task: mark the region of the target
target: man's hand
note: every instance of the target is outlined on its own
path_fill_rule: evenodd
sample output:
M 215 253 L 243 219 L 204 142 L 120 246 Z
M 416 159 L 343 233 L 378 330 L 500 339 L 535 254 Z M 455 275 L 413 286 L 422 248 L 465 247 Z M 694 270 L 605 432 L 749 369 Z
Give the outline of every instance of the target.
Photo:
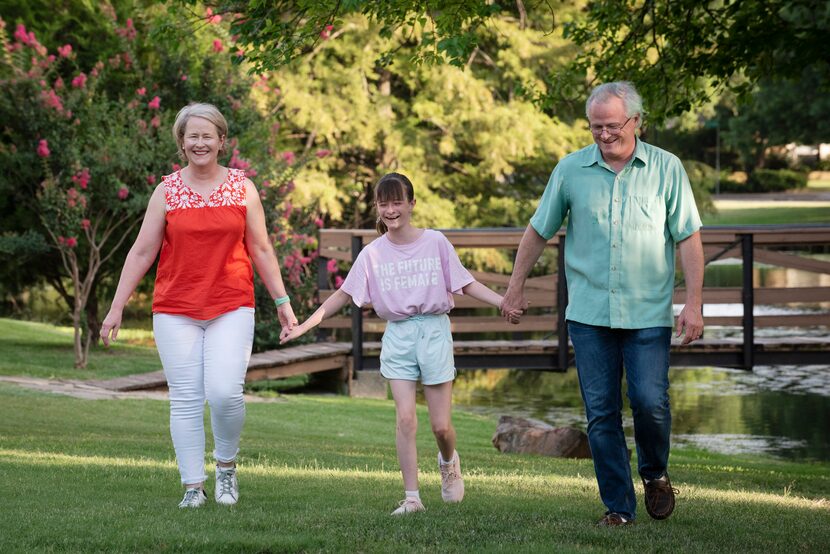
M 511 323 L 518 324 L 521 316 L 528 307 L 529 302 L 525 299 L 523 289 L 516 287 L 508 287 L 500 306 L 501 315 L 507 319 Z
M 677 332 L 676 336 L 679 337 L 686 333 L 680 345 L 685 345 L 698 339 L 702 336 L 704 325 L 702 314 L 702 308 L 699 306 L 694 306 L 686 304 L 678 316 L 676 326 Z

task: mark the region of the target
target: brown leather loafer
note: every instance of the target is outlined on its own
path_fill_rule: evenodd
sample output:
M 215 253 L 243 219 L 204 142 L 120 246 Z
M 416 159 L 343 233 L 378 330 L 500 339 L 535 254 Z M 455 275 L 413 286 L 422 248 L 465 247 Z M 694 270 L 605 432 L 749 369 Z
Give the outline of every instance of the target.
M 611 527 L 624 526 L 633 523 L 632 521 L 627 519 L 621 515 L 617 513 L 612 512 L 605 515 L 603 517 L 598 523 L 598 526 L 605 527 Z
M 645 494 L 645 505 L 647 513 L 654 519 L 661 520 L 668 518 L 673 512 L 675 505 L 675 496 L 679 491 L 673 488 L 667 474 L 663 478 L 647 481 L 643 479 Z

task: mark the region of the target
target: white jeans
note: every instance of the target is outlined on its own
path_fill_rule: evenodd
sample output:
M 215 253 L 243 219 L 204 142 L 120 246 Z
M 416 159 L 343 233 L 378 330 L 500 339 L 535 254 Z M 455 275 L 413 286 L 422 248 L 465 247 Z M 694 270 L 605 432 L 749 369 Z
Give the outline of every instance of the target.
M 203 482 L 207 478 L 204 465 L 205 451 L 204 409 L 206 398 L 210 407 L 211 425 L 214 437 L 214 459 L 223 462 L 232 462 L 236 457 L 245 416 L 243 389 L 247 368 L 251 353 L 254 330 L 254 308 L 243 307 L 210 320 L 196 320 L 185 316 L 166 314 L 153 314 L 154 337 L 168 383 L 170 406 L 170 429 L 183 485 Z

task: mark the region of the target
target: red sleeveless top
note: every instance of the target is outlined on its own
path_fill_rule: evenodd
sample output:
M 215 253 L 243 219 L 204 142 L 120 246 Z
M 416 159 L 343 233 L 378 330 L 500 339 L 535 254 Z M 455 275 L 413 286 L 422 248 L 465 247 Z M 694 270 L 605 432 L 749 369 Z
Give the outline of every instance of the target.
M 166 224 L 155 284 L 152 309 L 154 313 L 177 314 L 200 320 L 208 320 L 241 307 L 254 307 L 253 268 L 245 245 L 246 217 L 246 205 L 245 174 L 243 170 L 229 169 L 227 179 L 205 199 L 183 183 L 180 170 L 163 178 L 166 204 Z

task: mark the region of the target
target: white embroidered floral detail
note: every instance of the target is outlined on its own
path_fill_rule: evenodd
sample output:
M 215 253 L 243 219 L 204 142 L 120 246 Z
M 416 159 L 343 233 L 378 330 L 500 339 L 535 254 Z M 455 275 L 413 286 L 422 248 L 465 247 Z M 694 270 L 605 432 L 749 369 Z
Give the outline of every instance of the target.
M 245 206 L 245 171 L 237 169 L 229 169 L 227 178 L 220 186 L 213 190 L 206 200 L 183 182 L 180 170 L 163 178 L 165 187 L 166 211 L 180 209 L 227 206 Z

